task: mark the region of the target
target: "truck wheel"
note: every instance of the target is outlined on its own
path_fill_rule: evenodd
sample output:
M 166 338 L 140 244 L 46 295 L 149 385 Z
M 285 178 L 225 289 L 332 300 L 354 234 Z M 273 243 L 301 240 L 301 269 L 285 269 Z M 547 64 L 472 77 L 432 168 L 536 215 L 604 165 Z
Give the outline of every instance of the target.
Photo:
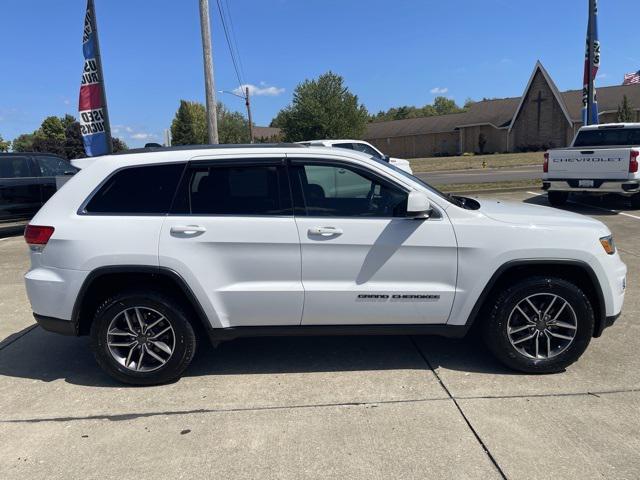
M 552 373 L 562 371 L 578 359 L 586 349 L 593 335 L 595 321 L 593 309 L 588 299 L 577 286 L 565 280 L 554 277 L 533 277 L 515 284 L 500 293 L 493 304 L 483 329 L 484 341 L 497 359 L 510 368 L 529 373 Z
M 632 208 L 636 209 L 640 208 L 640 193 L 636 193 L 630 197 L 630 201 Z
M 556 191 L 548 192 L 548 200 L 551 205 L 555 207 L 559 207 L 564 205 L 567 202 L 569 194 L 568 192 Z
M 105 372 L 120 382 L 137 385 L 155 385 L 169 382 L 179 377 L 189 365 L 195 353 L 196 345 L 196 338 L 193 328 L 181 307 L 173 299 L 152 291 L 122 293 L 108 299 L 97 309 L 91 328 L 91 346 L 97 362 Z

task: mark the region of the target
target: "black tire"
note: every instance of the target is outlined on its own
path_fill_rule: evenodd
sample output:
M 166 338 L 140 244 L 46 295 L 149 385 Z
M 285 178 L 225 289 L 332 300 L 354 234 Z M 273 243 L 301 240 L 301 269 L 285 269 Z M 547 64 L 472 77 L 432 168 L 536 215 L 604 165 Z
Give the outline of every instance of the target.
M 633 194 L 630 198 L 631 207 L 634 209 L 639 209 L 640 207 L 640 193 Z
M 153 291 L 131 291 L 118 294 L 104 301 L 97 310 L 91 326 L 90 338 L 92 350 L 97 362 L 104 371 L 115 379 L 121 382 L 134 385 L 156 385 L 170 382 L 180 377 L 194 357 L 197 342 L 194 330 L 182 306 L 170 297 Z M 162 327 L 169 324 L 172 328 L 173 350 L 164 364 L 151 371 L 136 371 L 132 368 L 127 368 L 114 357 L 109 346 L 107 333 L 112 321 L 126 310 L 134 307 L 142 307 L 142 309 L 150 309 L 164 316 L 167 323 L 161 323 Z M 148 349 L 154 348 L 149 345 Z
M 566 204 L 568 200 L 569 194 L 568 192 L 558 191 L 552 191 L 548 193 L 548 200 L 551 205 L 555 207 L 560 207 Z
M 577 286 L 563 279 L 546 277 L 533 277 L 517 283 L 503 291 L 496 297 L 483 326 L 483 335 L 485 343 L 498 360 L 512 369 L 528 373 L 554 373 L 562 371 L 577 360 L 584 352 L 593 336 L 595 321 L 593 309 L 587 297 Z M 535 358 L 527 356 L 516 348 L 510 341 L 507 329 L 510 314 L 521 301 L 534 294 L 548 294 L 557 295 L 566 301 L 575 314 L 576 327 L 573 341 L 562 351 L 555 356 L 547 358 Z M 523 334 L 536 331 L 533 329 Z M 519 347 L 525 346 L 524 341 Z

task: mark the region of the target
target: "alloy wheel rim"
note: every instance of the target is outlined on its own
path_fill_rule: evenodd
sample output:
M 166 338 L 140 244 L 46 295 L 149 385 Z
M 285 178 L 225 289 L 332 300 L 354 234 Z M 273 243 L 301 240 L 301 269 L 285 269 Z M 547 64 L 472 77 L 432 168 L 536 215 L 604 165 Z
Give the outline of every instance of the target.
M 526 297 L 517 303 L 510 313 L 507 323 L 507 332 L 510 343 L 520 354 L 528 358 L 539 359 L 549 359 L 557 356 L 566 351 L 573 342 L 577 333 L 578 325 L 576 313 L 570 303 L 559 295 L 548 293 L 540 293 Z
M 172 357 L 176 343 L 176 338 L 174 330 L 169 320 L 158 311 L 147 307 L 138 306 L 125 309 L 112 319 L 107 330 L 107 344 L 111 355 L 119 364 L 128 369 L 137 372 L 151 372 L 163 367 Z

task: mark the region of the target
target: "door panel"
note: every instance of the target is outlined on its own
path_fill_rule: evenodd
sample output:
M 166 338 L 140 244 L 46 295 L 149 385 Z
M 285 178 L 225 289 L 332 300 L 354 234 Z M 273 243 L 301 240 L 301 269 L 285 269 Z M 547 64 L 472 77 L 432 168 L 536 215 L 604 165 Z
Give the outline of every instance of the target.
M 160 239 L 160 265 L 171 268 L 183 276 L 201 301 L 213 327 L 284 325 L 300 325 L 304 296 L 301 280 L 300 264 L 301 260 L 298 233 L 292 212 L 290 195 L 284 167 L 268 162 L 257 165 L 221 165 L 219 161 L 214 166 L 193 164 L 185 176 L 174 205 L 174 213 L 165 220 Z
M 446 323 L 453 303 L 457 270 L 457 252 L 455 236 L 448 220 L 367 219 L 296 217 L 302 248 L 302 275 L 305 297 L 303 324 L 369 324 Z M 331 227 L 343 232 L 333 235 L 312 233 L 316 227 Z
M 315 162 L 309 164 L 297 159 L 291 167 L 294 197 L 304 203 L 295 212 L 302 211 L 303 215 L 296 216 L 302 254 L 302 282 L 306 293 L 302 325 L 352 324 L 391 324 L 446 323 L 453 303 L 457 271 L 457 245 L 453 229 L 444 212 L 436 212 L 432 218 L 419 220 L 406 217 L 406 191 L 357 169 L 349 171 L 349 181 L 342 181 L 340 171 L 353 168 Z M 322 176 L 319 171 L 322 167 L 326 169 Z

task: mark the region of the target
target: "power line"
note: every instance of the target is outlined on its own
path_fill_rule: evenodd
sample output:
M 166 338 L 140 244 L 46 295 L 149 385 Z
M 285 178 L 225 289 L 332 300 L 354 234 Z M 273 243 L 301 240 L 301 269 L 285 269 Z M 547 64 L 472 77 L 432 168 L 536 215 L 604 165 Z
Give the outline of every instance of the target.
M 232 61 L 240 89 L 242 89 L 243 82 L 240 73 L 239 65 L 234 52 L 230 38 L 229 31 L 226 22 L 225 17 L 222 6 L 220 0 L 216 0 L 225 37 Z
M 242 80 L 246 78 L 243 64 L 242 59 L 239 53 L 239 49 L 237 39 L 235 32 L 235 27 L 233 22 L 233 18 L 230 7 L 229 0 L 225 0 L 226 11 L 229 21 L 231 36 L 234 46 L 240 69 L 241 76 Z

